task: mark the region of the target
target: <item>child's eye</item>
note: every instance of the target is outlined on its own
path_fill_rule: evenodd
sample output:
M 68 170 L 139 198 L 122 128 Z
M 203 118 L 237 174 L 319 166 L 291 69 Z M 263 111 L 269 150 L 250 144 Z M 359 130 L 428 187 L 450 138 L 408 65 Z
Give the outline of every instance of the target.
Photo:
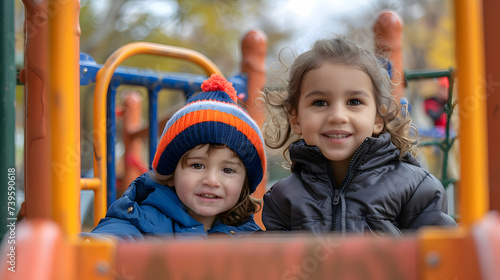
M 322 100 L 316 100 L 314 101 L 313 101 L 312 105 L 315 106 L 319 107 L 326 106 L 329 104 L 326 101 Z
M 357 99 L 352 99 L 354 100 L 349 100 L 348 103 L 348 105 L 354 106 L 359 105 L 363 104 L 362 103 L 361 101 Z
M 190 165 L 195 169 L 202 169 L 204 168 L 203 164 L 197 163 L 192 164 Z
M 235 172 L 232 168 L 223 168 L 222 171 L 227 174 L 231 174 Z

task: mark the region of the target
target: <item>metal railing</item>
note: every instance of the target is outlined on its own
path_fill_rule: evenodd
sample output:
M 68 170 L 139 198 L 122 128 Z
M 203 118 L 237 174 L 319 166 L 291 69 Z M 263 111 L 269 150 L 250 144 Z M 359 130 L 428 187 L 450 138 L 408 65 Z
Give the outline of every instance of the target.
M 437 78 L 447 78 L 449 82 L 448 93 L 448 99 L 442 111 L 446 114 L 446 124 L 443 137 L 437 137 L 434 135 L 430 135 L 431 140 L 421 142 L 418 146 L 437 146 L 443 153 L 442 175 L 440 179 L 444 187 L 446 188 L 451 184 L 458 180 L 455 178 L 449 178 L 448 174 L 449 156 L 450 151 L 456 138 L 455 134 L 451 132 L 451 119 L 456 103 L 453 103 L 453 92 L 454 70 L 452 68 L 445 70 L 421 70 L 405 71 L 405 80 L 407 85 L 410 80 L 417 80 Z

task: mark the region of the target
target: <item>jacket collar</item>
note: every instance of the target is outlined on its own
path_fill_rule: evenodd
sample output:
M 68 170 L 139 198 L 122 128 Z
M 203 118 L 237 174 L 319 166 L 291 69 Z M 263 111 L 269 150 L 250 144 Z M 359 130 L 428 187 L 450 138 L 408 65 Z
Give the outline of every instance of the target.
M 391 141 L 391 137 L 390 133 L 386 132 L 376 137 L 367 137 L 357 151 L 356 156 L 351 159 L 350 167 L 358 171 L 368 170 L 380 166 L 384 165 L 391 161 L 399 160 L 400 151 Z M 290 155 L 292 162 L 292 172 L 297 172 L 301 170 L 317 174 L 325 173 L 330 167 L 330 161 L 326 159 L 317 146 L 309 146 L 302 140 L 298 140 L 290 145 Z M 401 160 L 413 165 L 420 166 L 417 160 L 411 154 L 407 153 Z

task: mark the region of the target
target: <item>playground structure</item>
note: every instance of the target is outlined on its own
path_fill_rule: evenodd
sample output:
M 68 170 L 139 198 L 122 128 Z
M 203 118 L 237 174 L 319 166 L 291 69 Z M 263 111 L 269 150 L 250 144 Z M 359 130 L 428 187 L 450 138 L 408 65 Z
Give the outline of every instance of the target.
M 485 85 L 482 79 L 490 74 L 500 73 L 500 66 L 494 64 L 500 42 L 485 34 L 493 34 L 494 24 L 499 22 L 493 12 L 500 7 L 495 1 L 459 1 L 455 3 L 457 67 L 461 172 L 459 186 L 460 228 L 449 230 L 428 228 L 400 240 L 353 237 L 267 234 L 243 240 L 173 241 L 162 243 L 118 243 L 108 240 L 94 240 L 87 242 L 78 236 L 81 231 L 80 210 L 80 189 L 92 189 L 95 193 L 95 222 L 104 216 L 107 206 L 107 190 L 113 188 L 114 179 L 108 163 L 114 164 L 114 158 L 109 156 L 113 146 L 113 128 L 108 119 L 114 118 L 113 78 L 131 72 L 117 66 L 126 58 L 139 53 L 175 57 L 193 62 L 210 74 L 220 72 L 217 67 L 201 54 L 185 49 L 137 42 L 120 48 L 101 66 L 81 57 L 79 52 L 78 1 L 41 1 L 23 0 L 26 7 L 26 24 L 35 22 L 33 16 L 48 11 L 55 11 L 47 17 L 48 25 L 26 36 L 25 70 L 19 76 L 25 84 L 26 95 L 40 98 L 26 98 L 25 165 L 26 202 L 21 210 L 26 219 L 14 225 L 15 240 L 15 244 L 4 243 L 2 247 L 0 279 L 153 279 L 157 278 L 190 279 L 210 278 L 223 279 L 324 279 L 328 278 L 349 279 L 356 277 L 366 279 L 494 279 L 500 275 L 500 242 L 499 238 L 500 220 L 492 210 L 500 210 L 500 175 L 496 172 L 500 157 L 500 151 L 492 143 L 498 143 L 500 134 L 494 122 L 499 99 L 491 80 Z M 79 87 L 84 77 L 88 77 L 95 73 L 94 114 L 94 178 L 80 178 Z M 265 39 L 260 32 L 250 32 L 244 41 L 242 71 L 248 74 L 231 80 L 239 87 L 248 89 L 247 102 L 249 112 L 260 124 L 263 120 L 261 112 L 251 105 L 263 83 L 263 58 L 265 54 Z M 405 73 L 401 61 L 401 22 L 394 13 L 382 13 L 374 27 L 375 38 L 384 38 L 380 43 L 393 50 L 390 59 L 398 73 Z M 154 101 L 159 87 L 151 87 L 149 94 L 151 136 L 158 134 Z M 6 85 L 15 84 L 15 74 L 7 74 Z M 200 78 L 191 77 L 189 84 L 195 89 Z M 403 82 L 395 93 L 397 97 L 404 96 Z M 265 190 L 262 183 L 255 195 L 260 198 Z M 13 251 L 15 272 L 9 270 Z M 150 148 L 156 147 L 156 137 L 151 137 Z M 10 221 L 7 211 L 2 221 Z M 4 0 L 5 7 L 14 5 Z M 7 127 L 2 137 L 10 133 Z M 454 77 L 447 72 L 440 75 Z M 413 73 L 417 77 L 426 73 Z M 191 87 L 184 90 L 189 95 Z M 4 14 L 11 13 L 6 7 Z M 401 80 L 401 75 L 392 78 Z

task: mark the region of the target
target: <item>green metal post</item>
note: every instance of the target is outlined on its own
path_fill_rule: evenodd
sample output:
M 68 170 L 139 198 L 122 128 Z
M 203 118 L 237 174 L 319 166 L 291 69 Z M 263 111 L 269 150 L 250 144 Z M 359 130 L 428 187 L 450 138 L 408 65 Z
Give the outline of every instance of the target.
M 0 44 L 0 87 L 1 91 L 0 104 L 0 118 L 1 122 L 0 129 L 0 226 L 0 234 L 3 237 L 8 228 L 7 225 L 15 220 L 16 213 L 8 210 L 15 209 L 15 192 L 11 191 L 16 182 L 14 178 L 18 177 L 15 168 L 15 92 L 16 82 L 14 20 L 14 1 L 3 0 L 0 5 L 1 24 L 0 25 L 0 38 L 4 38 Z
M 423 70 L 405 71 L 405 81 L 435 78 L 447 77 L 450 85 L 448 89 L 448 100 L 444 108 L 444 111 L 447 115 L 447 120 L 445 130 L 445 135 L 444 139 L 436 139 L 419 143 L 420 146 L 437 146 L 442 150 L 443 154 L 442 176 L 441 181 L 444 187 L 447 188 L 449 184 L 454 183 L 457 178 L 448 178 L 448 160 L 449 154 L 455 139 L 450 137 L 450 129 L 451 117 L 454 110 L 453 98 L 454 70 L 451 68 L 446 70 Z

